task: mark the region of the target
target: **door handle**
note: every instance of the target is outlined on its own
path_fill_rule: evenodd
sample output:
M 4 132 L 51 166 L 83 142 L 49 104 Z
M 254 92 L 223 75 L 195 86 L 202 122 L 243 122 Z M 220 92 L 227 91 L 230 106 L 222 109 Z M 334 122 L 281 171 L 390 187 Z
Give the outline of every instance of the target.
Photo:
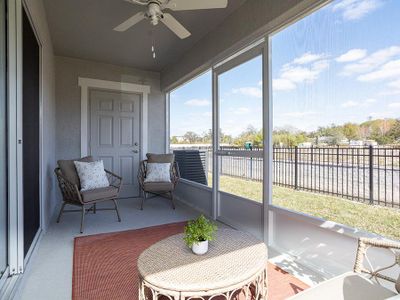
M 137 150 L 132 150 L 133 153 L 139 153 L 139 151 Z

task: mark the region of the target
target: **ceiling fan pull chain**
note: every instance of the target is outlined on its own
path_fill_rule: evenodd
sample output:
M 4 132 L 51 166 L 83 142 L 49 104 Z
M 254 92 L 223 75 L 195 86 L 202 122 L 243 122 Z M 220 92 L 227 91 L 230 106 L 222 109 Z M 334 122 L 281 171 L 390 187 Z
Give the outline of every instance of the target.
M 152 54 L 153 59 L 156 59 L 155 46 L 154 32 L 155 31 L 151 30 L 152 44 L 151 48 Z

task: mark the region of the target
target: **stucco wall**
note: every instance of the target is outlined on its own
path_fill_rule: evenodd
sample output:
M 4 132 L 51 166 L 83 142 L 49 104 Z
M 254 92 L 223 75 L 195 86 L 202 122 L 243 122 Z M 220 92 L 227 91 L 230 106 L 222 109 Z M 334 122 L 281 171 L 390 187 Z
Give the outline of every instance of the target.
M 105 80 L 143 84 L 150 85 L 151 91 L 148 101 L 148 114 L 149 118 L 148 125 L 149 134 L 148 139 L 148 151 L 155 152 L 165 152 L 165 100 L 164 96 L 160 91 L 160 84 L 159 73 L 144 71 L 132 68 L 124 67 L 91 61 L 65 57 L 56 56 L 56 110 L 57 122 L 56 131 L 57 135 L 56 142 L 56 155 L 57 159 L 67 159 L 80 157 L 80 141 L 81 135 L 80 131 L 81 111 L 80 87 L 78 85 L 78 77 L 84 77 Z
M 43 204 L 43 223 L 46 230 L 56 205 L 55 196 L 55 180 L 53 171 L 55 160 L 55 84 L 55 72 L 53 47 L 46 17 L 46 13 L 41 0 L 26 0 L 25 2 L 29 11 L 37 33 L 42 44 L 42 120 L 43 127 L 42 162 L 42 169 L 43 175 L 42 182 Z

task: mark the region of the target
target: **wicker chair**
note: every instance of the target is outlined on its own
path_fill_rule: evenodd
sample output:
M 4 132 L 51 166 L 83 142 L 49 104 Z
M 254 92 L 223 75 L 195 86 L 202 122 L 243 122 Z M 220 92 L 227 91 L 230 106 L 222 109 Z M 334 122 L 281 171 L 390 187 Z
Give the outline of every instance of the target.
M 118 208 L 117 201 L 123 178 L 107 170 L 105 170 L 108 179 L 110 183 L 110 187 L 101 188 L 85 191 L 80 191 L 80 187 L 79 178 L 74 165 L 73 161 L 80 161 L 89 162 L 94 160 L 90 156 L 81 159 L 73 160 L 58 160 L 58 166 L 54 171 L 56 175 L 63 198 L 63 202 L 56 222 L 59 223 L 63 212 L 81 212 L 81 219 L 80 232 L 83 233 L 84 227 L 84 220 L 85 214 L 91 211 L 96 215 L 96 211 L 111 210 L 115 210 L 118 218 L 118 221 L 121 222 L 121 220 Z M 105 201 L 112 201 L 114 205 L 114 208 L 96 208 L 96 204 Z M 63 210 L 67 204 L 80 207 L 82 209 L 74 210 Z
M 173 154 L 147 154 L 148 159 L 140 162 L 138 174 L 138 180 L 140 188 L 143 193 L 141 204 L 141 210 L 143 210 L 144 201 L 148 198 L 147 194 L 152 194 L 160 196 L 165 196 L 171 200 L 172 208 L 175 209 L 174 198 L 174 191 L 180 179 L 180 175 L 178 163 L 174 159 Z M 145 182 L 147 167 L 147 162 L 171 162 L 171 167 L 170 174 L 171 182 Z
M 330 300 L 366 300 L 399 299 L 400 296 L 392 290 L 382 286 L 380 280 L 384 280 L 393 284 L 398 293 L 400 293 L 400 275 L 397 280 L 381 273 L 396 266 L 400 266 L 400 243 L 375 239 L 363 238 L 359 238 L 358 247 L 353 272 L 348 272 L 321 283 L 290 298 L 290 300 L 317 300 L 321 299 Z M 368 248 L 376 248 L 385 249 L 391 252 L 394 257 L 393 263 L 387 266 L 375 270 L 371 265 L 367 268 L 363 262 L 366 261 L 370 264 L 367 254 Z M 366 276 L 361 275 L 366 274 Z

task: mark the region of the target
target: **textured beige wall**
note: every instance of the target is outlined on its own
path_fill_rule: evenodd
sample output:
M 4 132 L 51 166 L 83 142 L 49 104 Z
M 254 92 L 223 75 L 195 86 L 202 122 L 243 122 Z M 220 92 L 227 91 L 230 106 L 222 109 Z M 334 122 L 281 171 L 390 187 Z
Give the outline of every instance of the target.
M 76 158 L 80 156 L 80 141 L 81 135 L 80 131 L 81 113 L 80 87 L 78 85 L 78 77 L 83 77 L 122 82 L 126 82 L 150 85 L 151 91 L 148 101 L 148 112 L 149 118 L 148 127 L 149 131 L 148 142 L 148 151 L 157 152 L 165 152 L 165 99 L 163 95 L 160 91 L 160 84 L 159 73 L 154 72 L 142 71 L 137 69 L 90 61 L 80 59 L 56 56 L 56 108 L 57 124 L 56 128 L 57 136 L 57 145 L 56 149 L 57 159 L 63 159 Z
M 266 31 L 292 18 L 300 12 L 322 3 L 325 0 L 247 0 L 244 4 L 227 18 L 214 30 L 204 37 L 192 48 L 183 55 L 178 62 L 165 68 L 161 73 L 161 87 L 163 91 L 186 76 L 189 77 L 203 67 L 212 63 L 217 59 L 225 56 L 240 45 L 244 45 Z
M 53 172 L 55 165 L 55 83 L 54 60 L 53 47 L 47 22 L 46 13 L 43 5 L 42 0 L 25 0 L 26 4 L 38 35 L 42 45 L 42 109 L 43 139 L 42 150 L 43 159 L 42 164 L 43 176 L 42 180 L 43 204 L 43 220 L 46 229 L 52 215 L 56 206 L 55 195 L 56 186 Z

